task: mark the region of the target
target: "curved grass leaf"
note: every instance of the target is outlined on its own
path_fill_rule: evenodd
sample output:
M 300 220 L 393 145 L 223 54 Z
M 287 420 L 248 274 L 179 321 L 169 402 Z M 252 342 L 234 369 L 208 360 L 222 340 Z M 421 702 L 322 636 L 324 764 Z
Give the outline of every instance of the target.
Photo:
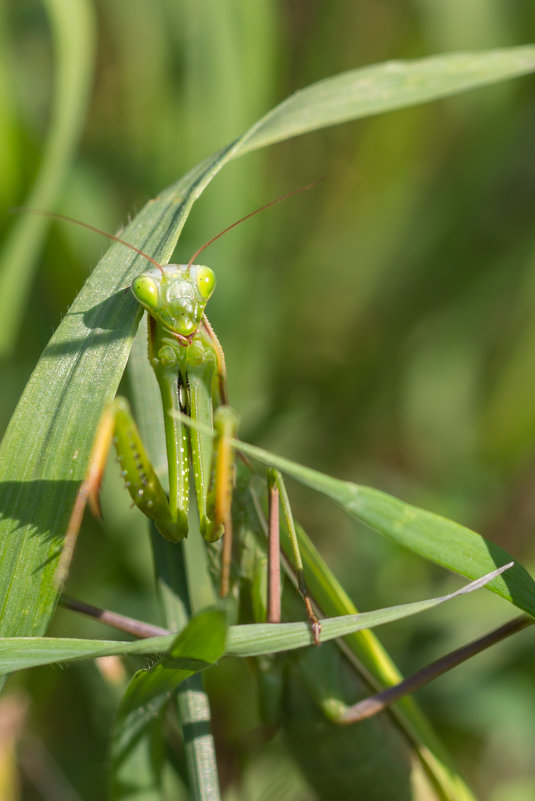
M 138 684 L 132 685 L 128 709 L 148 703 L 162 687 L 174 686 L 173 674 L 177 671 L 196 671 L 208 666 L 191 662 L 193 651 L 187 651 L 199 627 L 206 624 L 201 622 L 190 630 L 191 622 L 180 635 L 170 634 L 129 642 L 66 638 L 26 637 L 0 638 L 0 673 L 10 672 L 40 665 L 62 663 L 111 655 L 169 653 L 168 657 Z M 250 657 L 286 651 L 311 645 L 314 641 L 308 622 L 273 624 L 250 624 L 229 627 L 224 653 L 229 656 Z M 427 610 L 484 586 L 498 574 L 510 568 L 506 565 L 448 595 L 358 614 L 322 619 L 321 641 L 325 642 L 359 631 L 386 624 Z M 217 630 L 213 639 L 206 633 L 207 647 L 220 648 Z M 191 620 L 206 619 L 215 612 L 208 611 Z M 196 650 L 194 660 L 205 658 L 199 656 Z
M 71 0 L 67 4 L 61 0 L 45 0 L 44 4 L 50 21 L 55 53 L 55 84 L 48 135 L 43 154 L 39 175 L 25 203 L 30 207 L 43 209 L 50 208 L 58 195 L 75 153 L 78 141 L 85 121 L 93 71 L 95 49 L 94 34 L 95 25 L 92 5 L 86 0 Z M 28 215 L 18 217 L 0 255 L 2 270 L 0 274 L 0 356 L 9 353 L 19 330 L 36 264 L 36 258 L 46 233 L 48 220 Z
M 467 578 L 475 578 L 511 561 L 513 557 L 500 547 L 488 541 L 474 531 L 441 516 L 418 508 L 378 490 L 334 478 L 261 449 L 236 440 L 234 444 L 236 448 L 267 465 L 278 469 L 305 485 L 329 497 L 337 503 L 349 514 L 390 539 L 408 548 L 423 557 Z M 535 582 L 524 567 L 514 560 L 513 567 L 490 582 L 487 587 L 522 610 L 535 617 Z
M 141 313 L 126 289 L 146 264 L 123 247 L 114 244 L 100 262 L 45 349 L 14 414 L 0 449 L 0 631 L 4 636 L 43 634 L 57 603 L 58 591 L 53 580 L 62 539 L 79 484 L 85 473 L 93 435 L 104 405 L 115 394 Z M 240 138 L 199 165 L 145 206 L 123 233 L 124 238 L 163 263 L 168 262 L 193 203 L 224 164 L 241 153 L 329 124 L 445 96 L 452 92 L 531 71 L 535 68 L 535 47 L 524 47 L 460 56 L 456 54 L 395 67 L 389 64 L 356 71 L 314 85 L 278 106 Z M 393 84 L 389 93 L 385 87 L 385 78 L 405 69 L 404 92 Z M 376 102 L 370 105 L 370 96 L 376 95 Z
M 112 734 L 111 797 L 114 801 L 139 798 L 141 793 L 155 793 L 154 798 L 158 798 L 157 791 L 160 784 L 160 762 L 158 748 L 152 750 L 154 738 L 161 730 L 158 719 L 159 714 L 180 683 L 219 660 L 224 654 L 227 629 L 225 612 L 218 610 L 211 610 L 195 616 L 180 634 L 174 637 L 167 655 L 151 669 L 138 671 L 130 681 L 118 709 Z M 145 769 L 140 771 L 140 764 Z
M 391 61 L 345 72 L 318 82 L 290 96 L 255 125 L 245 140 L 242 150 L 250 150 L 290 138 L 311 130 L 414 105 L 515 76 L 532 72 L 535 66 L 535 46 L 531 46 L 488 51 L 449 54 L 411 61 Z

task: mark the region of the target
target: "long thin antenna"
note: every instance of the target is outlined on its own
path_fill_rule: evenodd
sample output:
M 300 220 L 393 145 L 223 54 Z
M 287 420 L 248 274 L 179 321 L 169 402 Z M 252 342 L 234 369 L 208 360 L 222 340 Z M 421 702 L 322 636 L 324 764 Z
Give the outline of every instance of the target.
M 117 242 L 129 248 L 145 258 L 159 269 L 163 275 L 164 269 L 158 262 L 143 251 L 117 236 L 84 222 L 63 214 L 27 207 L 13 207 L 9 209 L 9 213 L 16 213 L 21 212 L 34 214 L 54 218 L 60 220 L 69 222 L 77 225 L 83 227 Z
M 318 184 L 327 178 L 323 177 L 315 181 L 291 191 L 267 203 L 246 215 L 225 228 L 199 248 L 193 255 L 187 265 L 188 270 L 200 254 L 214 242 L 232 229 L 253 216 L 299 193 L 310 190 Z

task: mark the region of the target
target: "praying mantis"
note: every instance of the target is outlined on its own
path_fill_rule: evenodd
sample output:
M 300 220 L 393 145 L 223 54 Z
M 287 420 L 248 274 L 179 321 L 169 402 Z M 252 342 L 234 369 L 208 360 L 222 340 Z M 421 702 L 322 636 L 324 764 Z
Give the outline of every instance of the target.
M 178 536 L 184 529 L 179 527 L 179 520 L 180 516 L 178 513 L 178 505 L 177 508 L 177 520 L 173 520 L 173 511 L 170 504 L 168 507 L 164 507 L 164 513 L 160 525 L 166 529 L 167 535 L 173 538 Z M 209 486 L 206 498 L 206 507 L 207 511 L 206 520 L 205 531 L 215 536 L 219 531 L 215 517 L 210 514 L 211 509 L 210 488 Z M 90 500 L 95 498 L 96 494 L 91 488 L 91 484 L 87 482 L 84 487 L 84 491 L 78 496 L 77 505 L 78 509 L 82 506 L 82 502 L 87 498 Z M 231 489 L 231 483 L 229 480 L 229 471 L 220 471 L 219 475 L 227 476 L 227 480 L 224 482 L 227 492 Z M 321 649 L 308 649 L 311 654 L 324 654 L 326 649 L 322 647 Z M 195 188 L 195 196 L 197 196 L 199 190 L 200 182 L 197 176 L 195 183 L 193 184 Z M 399 104 L 399 91 L 396 84 L 394 91 L 396 104 Z M 138 475 L 138 469 L 137 460 L 134 459 L 133 472 L 135 477 Z M 218 444 L 216 447 L 216 454 L 224 453 L 224 449 Z M 72 482 L 78 484 L 82 476 L 80 473 L 75 471 L 76 482 Z M 108 415 L 108 419 L 114 422 L 117 416 L 118 415 L 113 414 Z M 330 104 L 331 101 L 331 89 L 329 85 L 327 95 Z M 168 214 L 171 218 L 175 213 L 178 215 L 174 205 L 173 207 L 173 211 Z M 35 494 L 35 489 L 40 489 L 40 484 L 37 488 L 30 484 L 31 491 Z M 63 522 L 58 532 L 62 533 L 65 529 Z M 186 408 L 184 394 L 182 393 L 183 398 L 178 398 L 184 402 L 183 408 Z M 217 496 L 220 500 L 224 496 L 224 493 L 218 493 Z M 142 486 L 140 487 L 145 493 L 145 482 L 142 482 Z M 108 346 L 108 337 L 102 337 L 105 341 L 106 346 Z M 217 383 L 218 379 L 218 373 L 213 380 L 213 383 Z M 154 507 L 154 499 L 149 496 L 149 500 Z M 98 322 L 99 318 L 97 313 L 95 313 L 96 322 Z M 105 437 L 101 436 L 98 438 L 101 443 Z M 178 198 L 174 203 L 178 204 L 181 198 Z M 70 531 L 74 531 L 74 524 L 73 527 L 68 529 Z M 68 548 L 67 546 L 64 553 L 68 554 Z M 100 335 L 100 329 L 97 328 L 97 334 Z M 127 426 L 125 430 L 129 431 L 131 427 Z M 132 276 L 129 276 L 128 283 L 130 283 Z M 310 753 L 313 759 L 313 752 L 311 748 Z M 33 530 L 30 535 L 35 538 Z M 414 85 L 411 81 L 411 92 Z M 214 344 L 208 340 L 208 341 L 209 346 Z M 191 440 L 188 436 L 188 447 Z M 366 86 L 370 85 L 368 81 L 366 81 Z M 163 220 L 163 225 L 167 224 L 165 220 Z M 91 421 L 92 425 L 94 421 L 92 417 Z M 375 95 L 380 96 L 378 91 Z M 114 428 L 110 424 L 109 428 Z M 101 446 L 100 450 L 105 450 Z M 45 564 L 50 564 L 50 559 L 49 561 Z M 175 371 L 175 375 L 179 372 L 178 371 Z M 76 449 L 75 454 L 79 453 Z M 112 336 L 109 339 L 113 341 Z M 75 490 L 76 491 L 73 487 L 73 495 Z M 237 151 L 235 147 L 233 151 Z M 206 332 L 203 327 L 204 334 Z M 89 441 L 87 437 L 85 441 Z M 81 461 L 80 459 L 79 465 L 81 465 Z M 69 342 L 69 347 L 72 345 Z M 142 472 L 140 467 L 139 472 Z M 84 460 L 85 458 L 85 451 L 84 453 Z M 163 518 L 170 518 L 170 520 Z M 75 432 L 76 435 L 79 432 Z M 45 485 L 45 491 L 47 488 Z M 67 561 L 66 557 L 64 561 Z M 54 480 L 55 476 L 53 476 Z M 323 92 L 323 85 L 322 90 Z
M 107 406 L 98 427 L 86 477 L 75 502 L 56 576 L 59 585 L 63 586 L 87 500 L 96 515 L 100 513 L 98 496 L 107 453 L 113 438 L 125 484 L 135 505 L 154 522 L 159 532 L 170 541 L 179 542 L 188 535 L 188 513 L 192 484 L 196 499 L 201 534 L 209 544 L 224 538 L 221 568 L 220 595 L 225 598 L 229 591 L 232 544 L 231 506 L 233 477 L 232 455 L 228 443 L 237 428 L 237 416 L 229 406 L 224 353 L 204 311 L 217 283 L 211 268 L 193 262 L 206 248 L 237 225 L 269 207 L 316 185 L 316 181 L 273 200 L 228 226 L 197 250 L 186 265 L 169 264 L 164 267 L 142 251 L 121 239 L 62 215 L 51 215 L 89 228 L 119 242 L 147 259 L 153 266 L 138 276 L 131 286 L 132 294 L 148 314 L 148 356 L 158 384 L 163 409 L 168 468 L 169 491 L 167 496 L 149 458 L 126 400 L 118 396 Z M 285 516 L 289 523 L 300 592 L 304 601 L 315 644 L 319 645 L 321 627 L 308 595 L 298 543 L 281 474 L 270 470 L 270 559 L 272 566 L 268 591 L 268 622 L 280 621 L 278 546 L 278 498 L 282 496 Z M 214 447 L 212 437 L 202 429 L 213 425 L 220 434 Z M 182 415 L 200 423 L 200 427 L 185 425 Z

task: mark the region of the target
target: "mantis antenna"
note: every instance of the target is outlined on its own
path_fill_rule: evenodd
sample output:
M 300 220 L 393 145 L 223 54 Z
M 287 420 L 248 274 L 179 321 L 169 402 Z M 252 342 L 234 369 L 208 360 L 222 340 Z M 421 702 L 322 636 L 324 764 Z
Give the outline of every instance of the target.
M 241 218 L 225 228 L 199 248 L 193 255 L 188 263 L 187 268 L 189 269 L 199 255 L 214 242 L 235 227 L 250 218 L 272 206 L 281 202 L 297 194 L 311 189 L 326 178 L 324 177 L 291 191 L 265 204 Z
M 9 210 L 12 213 L 24 212 L 53 218 L 71 223 L 90 230 L 107 238 L 118 242 L 134 251 L 145 258 L 158 268 L 163 273 L 163 268 L 158 262 L 143 251 L 130 243 L 97 227 L 63 214 L 55 212 L 27 207 L 14 207 Z
M 163 273 L 164 269 L 158 262 L 143 251 L 130 243 L 115 235 L 109 233 L 95 226 L 60 213 L 26 207 L 11 207 L 10 213 L 24 212 L 48 217 L 68 222 L 90 230 L 127 247 L 148 260 Z M 304 191 L 308 191 L 326 178 L 322 178 L 291 191 L 267 203 L 244 216 L 225 228 L 205 243 L 194 253 L 187 266 L 188 270 L 199 255 L 215 241 L 243 222 L 268 208 Z

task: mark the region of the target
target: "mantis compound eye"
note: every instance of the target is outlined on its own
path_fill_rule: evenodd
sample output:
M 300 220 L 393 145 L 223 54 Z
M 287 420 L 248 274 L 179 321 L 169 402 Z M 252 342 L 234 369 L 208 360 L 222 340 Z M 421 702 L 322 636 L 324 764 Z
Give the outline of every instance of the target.
M 159 295 L 159 287 L 156 281 L 150 275 L 142 274 L 135 279 L 131 288 L 134 295 L 140 304 L 149 309 L 153 309 L 157 306 Z
M 197 266 L 196 271 L 196 282 L 198 291 L 202 298 L 207 301 L 213 292 L 215 287 L 216 281 L 214 272 L 210 268 L 203 266 Z

